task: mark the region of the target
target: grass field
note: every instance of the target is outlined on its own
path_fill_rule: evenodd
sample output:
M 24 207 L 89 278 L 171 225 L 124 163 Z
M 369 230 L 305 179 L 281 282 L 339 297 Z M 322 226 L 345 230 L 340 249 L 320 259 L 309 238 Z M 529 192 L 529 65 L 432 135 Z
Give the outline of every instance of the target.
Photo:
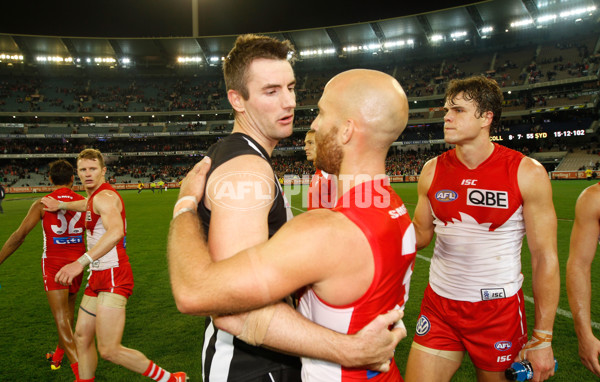
M 163 193 L 125 191 L 121 193 L 126 203 L 128 230 L 128 252 L 133 267 L 136 286 L 127 306 L 127 322 L 122 344 L 141 351 L 158 364 L 171 371 L 185 370 L 193 381 L 201 381 L 201 347 L 204 318 L 181 315 L 175 307 L 169 284 L 166 256 L 166 238 L 173 204 L 177 196 L 177 189 Z M 37 226 L 19 250 L 0 267 L 0 381 L 74 381 L 67 361 L 59 371 L 51 371 L 43 354 L 55 349 L 57 339 L 55 327 L 43 289 L 40 266 L 42 248 L 41 227 Z M 559 366 L 554 381 L 593 381 L 595 377 L 581 365 L 577 352 L 577 342 L 569 312 L 564 280 L 574 203 L 581 190 L 593 183 L 585 181 L 553 181 L 555 207 L 558 218 L 558 245 L 561 268 L 561 299 L 554 329 L 554 350 Z M 432 251 L 432 245 L 418 253 L 404 320 L 408 329 L 408 337 L 400 343 L 396 352 L 397 363 L 403 374 L 418 314 L 421 297 L 427 283 L 429 262 Z M 19 225 L 36 195 L 9 195 L 2 204 L 5 213 L 0 216 L 0 244 L 4 242 Z M 144 377 L 100 359 L 96 381 L 148 381 Z M 405 202 L 411 214 L 416 204 L 416 184 L 396 184 L 395 187 Z M 524 294 L 532 297 L 530 256 L 525 243 L 523 252 Z M 453 381 L 475 381 L 475 374 L 472 364 L 466 359 Z M 600 267 L 595 260 L 592 272 L 594 292 L 600 289 Z M 525 305 L 530 328 L 533 323 L 533 304 L 529 300 Z M 600 306 L 592 304 L 592 320 L 600 321 Z M 300 213 L 300 195 L 291 197 L 295 213 Z

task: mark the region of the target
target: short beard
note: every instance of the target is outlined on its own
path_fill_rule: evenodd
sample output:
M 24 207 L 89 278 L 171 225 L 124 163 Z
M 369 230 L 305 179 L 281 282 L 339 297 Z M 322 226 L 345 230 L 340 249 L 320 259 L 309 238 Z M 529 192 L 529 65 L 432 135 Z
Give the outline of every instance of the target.
M 328 173 L 331 174 L 339 175 L 342 160 L 344 154 L 341 146 L 336 143 L 335 138 L 338 131 L 338 127 L 333 127 L 327 136 L 321 137 L 318 131 L 315 135 L 315 139 L 317 148 L 315 167 Z

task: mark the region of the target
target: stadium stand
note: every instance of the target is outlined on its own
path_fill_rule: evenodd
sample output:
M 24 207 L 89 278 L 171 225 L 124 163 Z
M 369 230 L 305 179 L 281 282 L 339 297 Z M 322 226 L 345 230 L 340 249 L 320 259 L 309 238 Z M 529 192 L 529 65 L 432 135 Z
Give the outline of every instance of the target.
M 448 80 L 478 74 L 496 79 L 504 91 L 503 125 L 493 138 L 499 142 L 539 159 L 549 171 L 574 171 L 590 166 L 598 150 L 597 132 L 599 103 L 600 27 L 592 12 L 590 17 L 573 24 L 560 23 L 490 36 L 473 36 L 463 41 L 447 41 L 439 44 L 424 40 L 397 51 L 381 49 L 374 54 L 357 40 L 356 55 L 345 52 L 340 44 L 359 39 L 363 24 L 334 27 L 338 40 L 332 39 L 337 54 L 330 57 L 302 58 L 296 63 L 297 105 L 294 134 L 276 147 L 273 160 L 279 176 L 310 173 L 302 148 L 304 135 L 318 111 L 317 102 L 328 79 L 340 71 L 355 67 L 366 67 L 384 71 L 396 77 L 404 87 L 411 103 L 408 127 L 389 152 L 388 169 L 389 175 L 418 174 L 424 161 L 447 148 L 443 141 L 443 96 Z M 129 183 L 147 179 L 160 173 L 176 181 L 215 140 L 231 131 L 233 115 L 228 103 L 219 65 L 175 66 L 170 55 L 155 65 L 124 67 L 84 67 L 80 65 L 45 65 L 31 63 L 9 63 L 0 59 L 0 170 L 9 186 L 47 181 L 39 170 L 55 156 L 71 157 L 85 147 L 95 147 L 115 158 L 110 165 L 119 167 L 111 173 L 116 182 Z M 292 38 L 299 48 L 323 41 L 323 35 L 333 36 L 333 30 L 320 29 L 313 31 L 292 31 L 282 34 L 281 38 Z M 486 17 L 506 6 L 505 2 L 495 0 L 451 11 Z M 410 20 L 402 18 L 370 23 L 371 30 L 379 28 L 381 41 L 392 41 L 392 25 L 399 27 Z M 422 16 L 433 19 L 450 12 L 444 10 Z M 18 41 L 35 41 L 33 36 L 19 36 Z M 44 41 L 60 43 L 60 38 L 44 37 Z M 26 166 L 29 172 L 15 171 L 17 166 Z M 223 36 L 224 46 L 231 39 Z M 161 44 L 160 39 L 153 39 L 154 44 Z

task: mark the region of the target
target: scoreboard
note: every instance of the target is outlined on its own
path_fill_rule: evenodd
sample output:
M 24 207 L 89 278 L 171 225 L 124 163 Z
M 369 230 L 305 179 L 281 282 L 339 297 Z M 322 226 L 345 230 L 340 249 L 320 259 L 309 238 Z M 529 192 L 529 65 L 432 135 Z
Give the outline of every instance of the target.
M 572 130 L 560 130 L 548 132 L 524 133 L 513 133 L 507 132 L 495 135 L 490 136 L 490 141 L 509 141 L 532 140 L 542 140 L 550 138 L 567 138 L 584 137 L 586 133 L 585 129 L 574 129 Z

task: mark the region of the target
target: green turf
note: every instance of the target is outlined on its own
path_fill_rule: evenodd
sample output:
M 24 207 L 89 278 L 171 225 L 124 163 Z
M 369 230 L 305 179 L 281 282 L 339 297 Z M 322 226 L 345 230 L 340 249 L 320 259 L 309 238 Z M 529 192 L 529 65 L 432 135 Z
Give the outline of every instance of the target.
M 128 221 L 127 247 L 133 268 L 136 286 L 127 306 L 127 322 L 122 344 L 138 349 L 158 364 L 171 371 L 184 370 L 190 375 L 192 381 L 201 381 L 201 347 L 203 318 L 182 315 L 176 310 L 170 290 L 165 253 L 167 232 L 173 204 L 177 195 L 176 189 L 163 193 L 127 191 L 121 193 L 125 201 Z M 59 371 L 51 371 L 43 355 L 56 346 L 55 326 L 43 291 L 40 267 L 41 245 L 41 228 L 37 226 L 17 252 L 0 267 L 0 381 L 74 381 L 67 361 Z M 558 245 L 561 268 L 561 293 L 560 310 L 569 311 L 564 284 L 564 276 L 570 232 L 572 225 L 574 203 L 580 191 L 593 183 L 586 181 L 553 181 L 555 207 L 558 218 Z M 554 381 L 594 381 L 593 375 L 582 366 L 577 355 L 577 343 L 571 318 L 558 314 L 555 324 L 554 349 L 560 367 Z M 427 283 L 429 262 L 423 258 L 431 257 L 431 246 L 419 252 L 405 314 L 405 321 L 409 335 L 398 347 L 395 358 L 403 373 L 418 313 L 421 296 Z M 3 203 L 5 213 L 0 216 L 0 244 L 18 227 L 36 195 L 8 195 Z M 147 381 L 148 379 L 101 359 L 97 371 L 97 381 Z M 402 197 L 411 214 L 416 204 L 416 184 L 394 184 L 395 188 Z M 524 294 L 531 297 L 531 277 L 530 256 L 525 243 L 523 252 Z M 475 381 L 475 376 L 472 364 L 466 359 L 453 381 Z M 592 272 L 594 291 L 600 289 L 600 267 L 596 260 Z M 525 302 L 530 328 L 533 323 L 533 303 Z M 301 196 L 294 196 L 291 201 L 296 213 L 300 213 Z M 592 304 L 592 319 L 600 322 L 600 308 Z

